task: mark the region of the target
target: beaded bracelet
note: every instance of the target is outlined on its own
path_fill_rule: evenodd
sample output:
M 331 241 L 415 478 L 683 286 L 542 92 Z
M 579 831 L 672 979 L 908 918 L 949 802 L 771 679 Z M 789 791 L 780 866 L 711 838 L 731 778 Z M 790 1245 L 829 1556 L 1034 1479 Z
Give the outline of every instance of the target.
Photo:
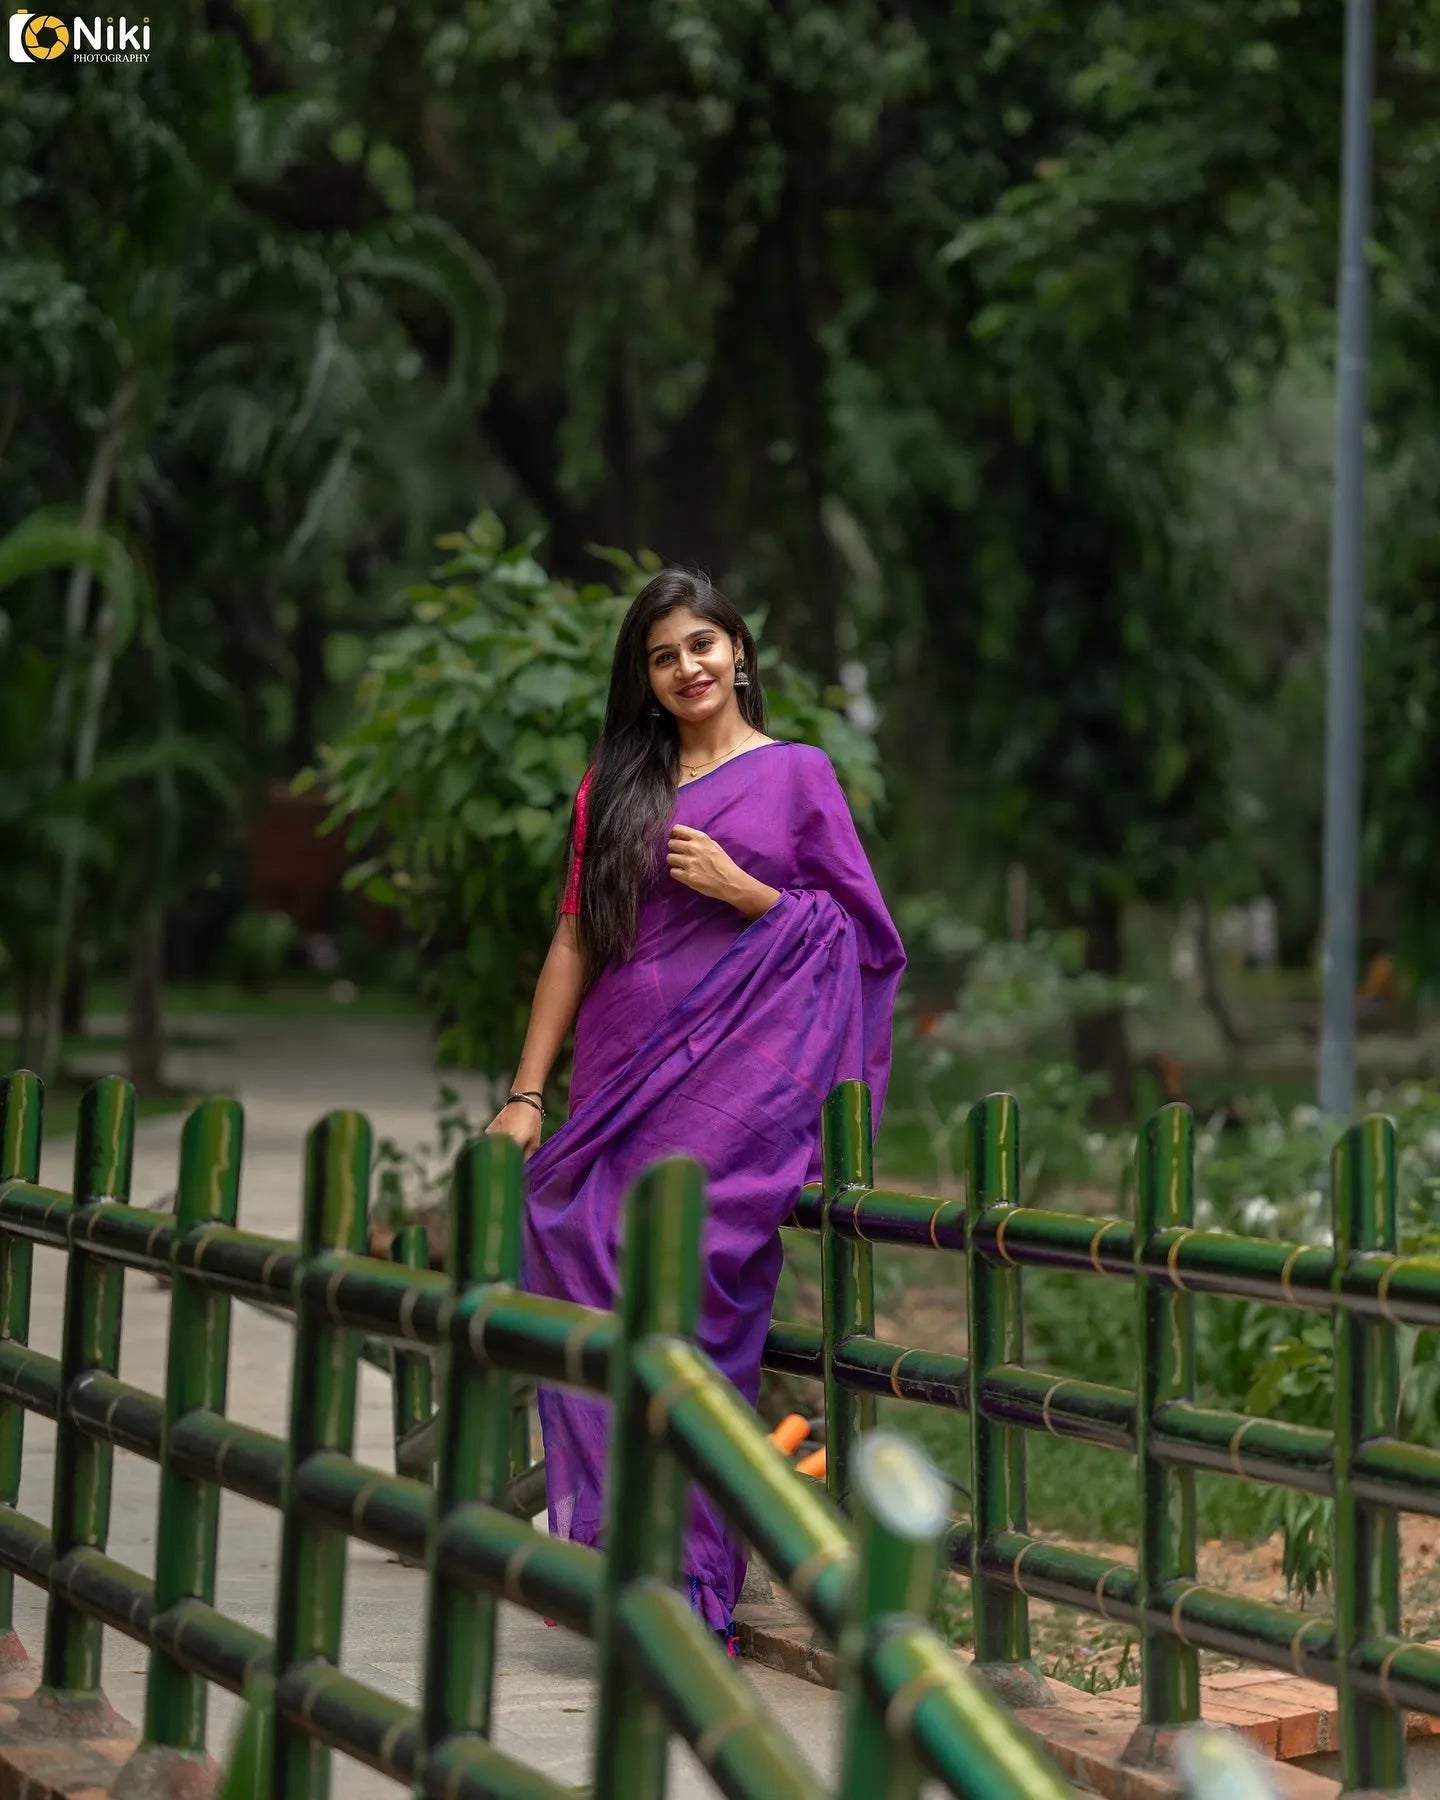
M 547 1116 L 540 1097 L 536 1092 L 511 1092 L 507 1098 L 507 1104 L 518 1101 L 533 1107 L 540 1113 L 542 1124 Z

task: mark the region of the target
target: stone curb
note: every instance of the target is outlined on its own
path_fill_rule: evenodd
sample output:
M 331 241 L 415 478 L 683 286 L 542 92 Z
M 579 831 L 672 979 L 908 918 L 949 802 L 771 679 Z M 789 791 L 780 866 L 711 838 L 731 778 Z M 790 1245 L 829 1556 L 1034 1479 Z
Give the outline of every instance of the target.
M 1341 1792 L 1337 1782 L 1290 1765 L 1291 1760 L 1337 1749 L 1337 1716 L 1334 1691 L 1319 1683 L 1262 1669 L 1244 1669 L 1201 1680 L 1201 1716 L 1207 1723 L 1235 1730 L 1276 1765 L 1270 1777 L 1284 1800 L 1329 1800 Z M 1176 1780 L 1163 1770 L 1145 1766 L 1140 1724 L 1138 1687 L 1092 1694 L 1050 1679 L 1053 1706 L 1020 1709 L 1015 1714 L 1072 1780 L 1116 1800 L 1157 1800 L 1180 1793 Z M 735 1615 L 740 1652 L 767 1667 L 828 1687 L 837 1686 L 838 1662 L 799 1606 L 779 1593 L 765 1603 L 742 1603 Z M 1417 1714 L 1407 1714 L 1407 1736 L 1412 1739 L 1440 1734 L 1440 1720 Z M 956 1659 L 967 1665 L 974 1659 L 957 1649 Z

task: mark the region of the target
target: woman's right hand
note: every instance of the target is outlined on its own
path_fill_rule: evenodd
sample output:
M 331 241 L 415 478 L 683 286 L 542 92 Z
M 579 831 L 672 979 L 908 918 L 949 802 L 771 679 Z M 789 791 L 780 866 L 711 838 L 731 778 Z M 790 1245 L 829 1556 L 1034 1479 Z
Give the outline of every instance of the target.
M 522 1101 L 510 1102 L 503 1106 L 485 1130 L 486 1135 L 506 1135 L 518 1144 L 526 1161 L 534 1152 L 541 1142 L 542 1120 L 538 1110 Z

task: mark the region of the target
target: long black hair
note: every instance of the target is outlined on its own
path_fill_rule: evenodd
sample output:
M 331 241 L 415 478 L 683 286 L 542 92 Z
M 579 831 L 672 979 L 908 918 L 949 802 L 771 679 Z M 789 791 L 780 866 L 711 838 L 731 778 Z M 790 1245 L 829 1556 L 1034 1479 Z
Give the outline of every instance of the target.
M 620 627 L 613 656 L 607 705 L 587 794 L 587 826 L 580 881 L 578 937 L 584 958 L 586 993 L 610 961 L 628 959 L 635 950 L 641 893 L 647 878 L 663 867 L 663 834 L 673 809 L 678 769 L 679 738 L 674 716 L 655 701 L 649 678 L 648 636 L 653 622 L 682 607 L 724 629 L 740 652 L 749 683 L 735 690 L 738 706 L 745 723 L 765 731 L 764 701 L 754 639 L 735 605 L 701 573 L 672 567 L 656 575 L 635 597 Z M 566 887 L 573 858 L 574 818 L 571 814 L 571 856 L 567 858 Z

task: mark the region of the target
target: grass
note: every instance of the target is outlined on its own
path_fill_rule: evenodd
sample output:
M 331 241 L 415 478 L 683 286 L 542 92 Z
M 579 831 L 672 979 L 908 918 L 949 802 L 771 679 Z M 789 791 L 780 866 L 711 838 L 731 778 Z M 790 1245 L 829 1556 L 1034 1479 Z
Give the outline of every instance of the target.
M 232 983 L 210 982 L 180 984 L 167 988 L 164 1004 L 168 1020 L 200 1015 L 286 1019 L 315 1017 L 420 1018 L 427 1016 L 425 1007 L 415 995 L 380 986 L 354 988 L 352 999 L 336 998 L 336 990 L 349 991 L 344 983 L 318 977 L 312 980 L 287 980 L 259 990 Z M 125 1012 L 126 994 L 120 984 L 98 983 L 90 996 L 90 1009 L 97 1014 Z
M 79 1061 L 90 1062 L 99 1057 L 110 1057 L 118 1070 L 127 1052 L 127 1040 L 122 1032 L 95 1031 L 65 1035 L 61 1047 L 61 1067 L 68 1067 Z M 174 1026 L 166 1031 L 167 1047 L 179 1049 L 224 1048 L 231 1042 L 229 1033 L 191 1026 Z M 0 1037 L 0 1066 L 7 1070 L 18 1065 L 20 1049 L 17 1037 Z
M 1031 1529 L 1075 1543 L 1135 1544 L 1139 1522 L 1135 1457 L 1129 1453 L 1026 1432 L 1026 1495 Z M 962 1414 L 906 1402 L 882 1401 L 879 1415 L 884 1426 L 919 1443 L 949 1480 L 969 1489 L 970 1420 Z M 1273 1496 L 1256 1485 L 1202 1473 L 1197 1477 L 1197 1531 L 1202 1538 L 1228 1538 L 1248 1543 L 1264 1535 Z M 967 1513 L 970 1503 L 967 1493 L 956 1493 L 957 1512 Z
M 61 1072 L 45 1084 L 44 1130 L 47 1141 L 72 1135 L 77 1125 L 81 1099 L 99 1073 L 124 1072 L 126 1044 L 122 1035 L 103 1033 L 68 1035 L 63 1039 Z M 168 1116 L 189 1109 L 196 1096 L 179 1090 L 136 1097 L 136 1120 Z M 170 1047 L 217 1047 L 229 1042 L 222 1034 L 179 1030 L 166 1034 Z M 0 1073 L 7 1073 L 20 1065 L 18 1041 L 13 1038 L 0 1038 Z M 104 1071 L 95 1066 L 103 1058 Z

